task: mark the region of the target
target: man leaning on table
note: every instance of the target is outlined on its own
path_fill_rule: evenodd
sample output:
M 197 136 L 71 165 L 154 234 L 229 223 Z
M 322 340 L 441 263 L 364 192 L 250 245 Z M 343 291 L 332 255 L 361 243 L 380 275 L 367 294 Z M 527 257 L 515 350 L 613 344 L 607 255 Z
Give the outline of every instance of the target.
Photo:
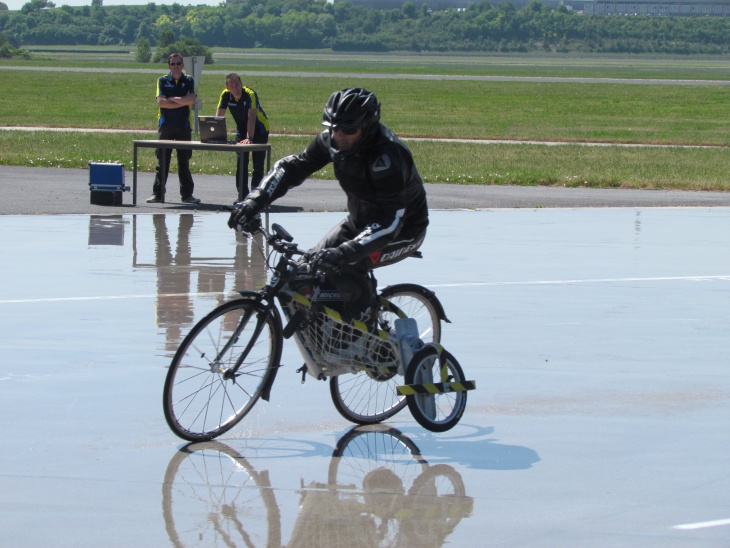
M 269 123 L 268 118 L 259 100 L 258 93 L 251 88 L 243 85 L 240 76 L 235 73 L 231 73 L 226 76 L 225 81 L 226 88 L 221 92 L 215 116 L 225 116 L 226 108 L 230 111 L 236 123 L 236 141 L 243 144 L 268 144 L 269 130 Z M 263 178 L 266 158 L 266 151 L 262 150 L 253 152 L 253 169 L 251 181 L 251 188 L 256 188 Z M 238 152 L 239 155 L 243 154 L 243 163 L 244 173 L 236 172 L 236 185 L 240 179 L 243 190 L 237 188 L 239 196 L 246 196 L 249 190 L 248 185 L 249 152 Z
M 191 141 L 192 129 L 190 121 L 191 117 L 191 106 L 196 102 L 194 79 L 183 73 L 183 57 L 178 53 L 173 53 L 168 58 L 169 73 L 159 78 L 157 82 L 158 124 L 158 140 Z M 181 199 L 183 203 L 197 204 L 201 201 L 193 196 L 194 184 L 189 166 L 192 150 L 176 150 Z M 153 186 L 153 195 L 147 199 L 147 203 L 158 203 L 163 201 L 162 190 L 162 181 L 167 181 L 172 153 L 172 149 L 155 149 L 158 160 L 155 179 Z M 165 173 L 162 173 L 161 163 L 162 153 L 166 156 Z

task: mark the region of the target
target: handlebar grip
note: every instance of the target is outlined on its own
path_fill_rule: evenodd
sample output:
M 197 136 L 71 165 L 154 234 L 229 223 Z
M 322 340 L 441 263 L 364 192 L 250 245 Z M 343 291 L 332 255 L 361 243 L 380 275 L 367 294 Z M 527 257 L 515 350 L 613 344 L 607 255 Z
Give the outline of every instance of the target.
M 292 242 L 294 239 L 292 235 L 285 229 L 277 223 L 273 223 L 272 228 L 273 234 L 277 237 L 287 242 Z

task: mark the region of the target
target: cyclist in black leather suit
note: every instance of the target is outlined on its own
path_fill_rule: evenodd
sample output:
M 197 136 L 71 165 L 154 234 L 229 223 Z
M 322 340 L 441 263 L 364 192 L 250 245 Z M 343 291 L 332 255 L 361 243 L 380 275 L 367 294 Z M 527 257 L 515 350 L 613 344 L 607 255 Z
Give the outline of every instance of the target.
M 347 195 L 348 216 L 331 230 L 310 252 L 326 264 L 340 267 L 341 272 L 333 282 L 338 290 L 346 297 L 346 312 L 356 317 L 374 304 L 374 288 L 368 289 L 366 270 L 397 262 L 413 254 L 421 245 L 425 237 L 428 218 L 426 192 L 409 150 L 390 129 L 380 123 L 380 105 L 375 95 L 361 88 L 348 88 L 332 94 L 326 104 L 323 115 L 324 130 L 314 138 L 303 153 L 286 157 L 278 161 L 256 189 L 235 206 L 228 223 L 230 227 L 251 231 L 258 219 L 257 214 L 291 188 L 302 184 L 305 179 L 331 162 L 338 182 Z

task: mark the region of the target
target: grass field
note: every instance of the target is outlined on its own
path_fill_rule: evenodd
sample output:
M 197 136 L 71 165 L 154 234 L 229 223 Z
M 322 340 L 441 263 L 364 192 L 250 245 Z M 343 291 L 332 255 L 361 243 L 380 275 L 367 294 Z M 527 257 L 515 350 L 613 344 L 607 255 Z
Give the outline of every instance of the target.
M 729 60 L 648 58 L 632 59 L 590 58 L 407 56 L 355 56 L 351 59 L 315 52 L 300 53 L 223 51 L 216 53 L 217 64 L 205 68 L 199 90 L 203 106 L 200 114 L 213 114 L 226 72 L 237 70 L 259 93 L 272 123 L 273 158 L 301 151 L 320 126 L 322 107 L 330 91 L 357 84 L 376 92 L 383 104 L 383 122 L 393 128 L 410 145 L 424 179 L 431 182 L 716 190 L 729 190 L 730 143 L 730 85 L 645 85 L 600 83 L 386 79 L 371 76 L 376 73 L 431 74 L 487 74 L 520 76 L 609 77 L 640 78 L 717 80 L 728 74 Z M 131 166 L 131 140 L 153 138 L 156 113 L 154 82 L 165 66 L 151 73 L 0 70 L 5 89 L 12 90 L 0 105 L 1 125 L 127 129 L 141 133 L 76 133 L 0 131 L 0 163 L 8 165 L 42 165 L 84 168 L 89 161 L 120 161 Z M 615 146 L 427 142 L 414 137 L 610 143 Z M 236 168 L 226 155 L 195 153 L 193 171 L 200 173 L 230 173 Z M 321 69 L 328 76 L 308 77 L 247 75 L 245 69 L 310 72 Z M 60 52 L 54 64 L 86 65 L 88 54 Z M 99 68 L 155 68 L 113 58 L 97 60 Z M 140 156 L 141 170 L 153 170 L 155 160 L 151 152 Z M 682 145 L 650 148 L 617 146 L 626 144 Z M 327 169 L 315 176 L 332 178 Z M 362 73 L 358 78 L 335 73 Z M 686 146 L 711 145 L 706 148 L 682 148 Z

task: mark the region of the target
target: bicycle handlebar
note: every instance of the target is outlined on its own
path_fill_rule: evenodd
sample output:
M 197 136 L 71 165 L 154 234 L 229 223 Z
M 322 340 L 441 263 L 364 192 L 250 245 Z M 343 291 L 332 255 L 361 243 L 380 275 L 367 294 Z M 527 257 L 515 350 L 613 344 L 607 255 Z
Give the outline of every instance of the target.
M 282 254 L 291 265 L 300 267 L 300 273 L 302 267 L 307 274 L 322 281 L 328 272 L 338 272 L 341 267 L 325 264 L 315 256 L 307 256 L 307 252 L 301 250 L 297 243 L 293 242 L 293 236 L 283 227 L 277 223 L 273 223 L 270 232 L 262 223 L 255 227 L 251 232 L 241 231 L 242 233 L 252 235 L 256 233 L 262 234 L 267 243 L 276 251 Z M 296 256 L 305 258 L 299 261 L 295 261 L 291 258 Z

